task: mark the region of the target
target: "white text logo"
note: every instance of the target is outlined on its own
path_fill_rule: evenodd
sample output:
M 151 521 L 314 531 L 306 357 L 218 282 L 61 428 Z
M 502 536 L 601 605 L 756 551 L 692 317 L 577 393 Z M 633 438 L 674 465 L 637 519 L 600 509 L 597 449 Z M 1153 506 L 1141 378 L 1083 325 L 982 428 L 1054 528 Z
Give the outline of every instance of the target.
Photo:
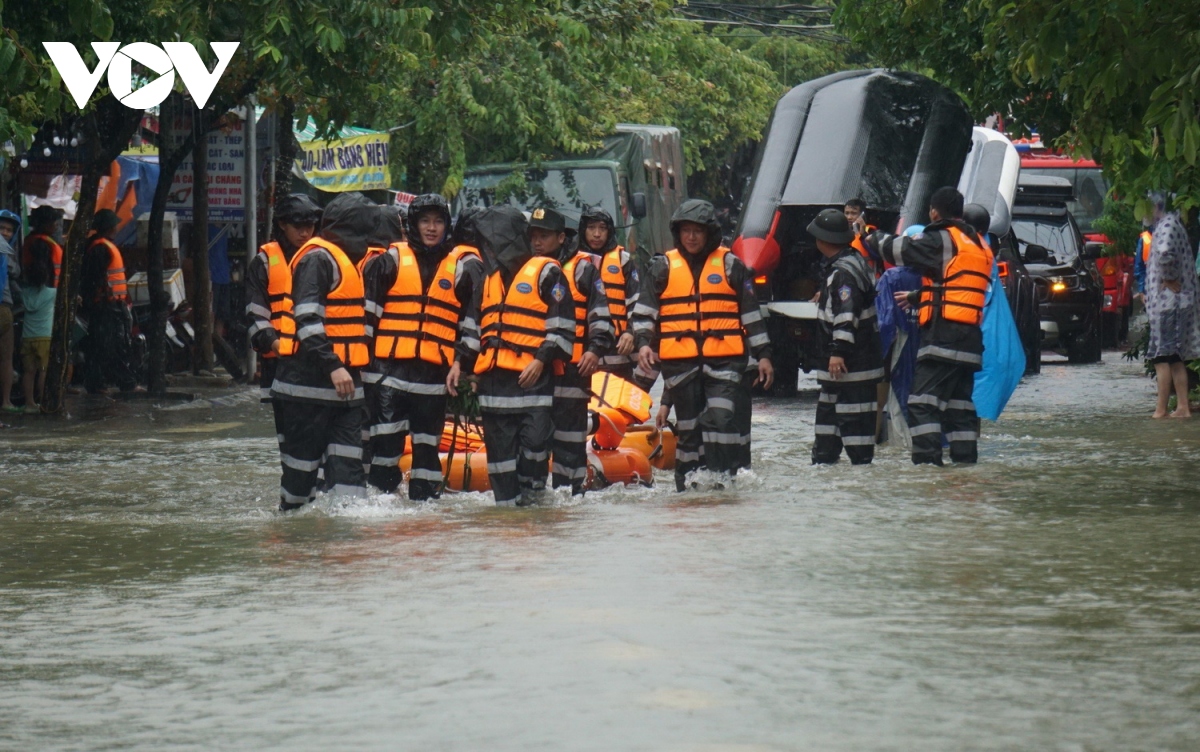
M 74 44 L 65 42 L 43 42 L 44 46 L 79 108 L 83 109 L 94 92 L 104 71 L 108 70 L 108 84 L 112 94 L 127 107 L 140 110 L 155 107 L 165 99 L 172 89 L 176 71 L 198 107 L 203 108 L 240 43 L 236 42 L 210 42 L 218 61 L 210 73 L 194 46 L 185 42 L 165 42 L 160 46 L 144 42 L 137 42 L 124 45 L 118 42 L 92 42 L 91 46 L 99 61 L 95 69 L 90 72 Z M 158 74 L 157 78 L 134 91 L 132 68 L 133 61 Z

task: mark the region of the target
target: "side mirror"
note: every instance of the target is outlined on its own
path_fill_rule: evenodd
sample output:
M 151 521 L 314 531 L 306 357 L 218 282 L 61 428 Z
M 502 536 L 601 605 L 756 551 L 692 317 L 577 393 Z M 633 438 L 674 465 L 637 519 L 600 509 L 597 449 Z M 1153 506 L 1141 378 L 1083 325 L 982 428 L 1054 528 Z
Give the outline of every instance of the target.
M 1044 264 L 1049 263 L 1050 255 L 1048 249 L 1043 246 L 1035 244 L 1027 244 L 1022 255 L 1025 262 L 1032 264 Z
M 631 194 L 630 199 L 630 209 L 633 217 L 639 220 L 647 216 L 647 201 L 646 194 L 642 192 L 636 192 Z
M 1098 242 L 1087 242 L 1082 253 L 1082 258 L 1085 260 L 1095 260 L 1102 257 L 1105 244 Z

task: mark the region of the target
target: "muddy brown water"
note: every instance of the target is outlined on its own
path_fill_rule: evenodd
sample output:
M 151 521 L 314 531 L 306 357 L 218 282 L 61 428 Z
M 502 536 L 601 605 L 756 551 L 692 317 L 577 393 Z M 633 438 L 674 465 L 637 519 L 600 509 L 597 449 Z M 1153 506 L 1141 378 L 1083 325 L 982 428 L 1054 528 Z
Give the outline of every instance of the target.
M 754 472 L 725 491 L 676 494 L 667 488 L 607 491 L 530 510 L 496 509 L 480 494 L 422 506 L 382 496 L 349 505 L 325 501 L 297 516 L 274 514 L 277 458 L 269 414 L 248 391 L 162 410 L 143 404 L 75 403 L 71 422 L 16 417 L 0 435 L 0 747 L 7 749 L 820 750 L 1109 750 L 1200 749 L 1200 421 L 1152 422 L 1153 384 L 1111 351 L 1100 366 L 1050 364 L 1022 386 L 1000 422 L 986 425 L 978 467 L 914 469 L 900 449 L 883 449 L 871 468 L 809 466 L 815 396 L 755 403 Z

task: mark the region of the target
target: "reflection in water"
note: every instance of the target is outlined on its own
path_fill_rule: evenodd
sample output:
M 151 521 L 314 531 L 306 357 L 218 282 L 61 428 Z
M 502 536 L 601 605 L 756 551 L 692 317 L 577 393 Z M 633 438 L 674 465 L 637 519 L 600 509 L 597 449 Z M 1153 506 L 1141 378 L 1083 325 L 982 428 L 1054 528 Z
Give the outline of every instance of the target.
M 1157 423 L 1145 417 L 1152 384 L 1109 354 L 1103 366 L 1053 366 L 1023 385 L 1001 423 L 986 427 L 978 467 L 913 468 L 901 451 L 886 447 L 869 468 L 809 466 L 814 396 L 756 404 L 755 472 L 724 489 L 673 494 L 668 476 L 659 489 L 612 489 L 527 510 L 496 509 L 485 495 L 466 494 L 419 506 L 387 495 L 347 504 L 328 499 L 298 515 L 273 513 L 277 456 L 266 409 L 235 399 L 163 410 L 129 404 L 68 422 L 32 421 L 0 434 L 0 744 L 11 748 L 330 747 L 497 749 L 1192 749 L 1200 736 L 1199 500 L 1200 422 Z

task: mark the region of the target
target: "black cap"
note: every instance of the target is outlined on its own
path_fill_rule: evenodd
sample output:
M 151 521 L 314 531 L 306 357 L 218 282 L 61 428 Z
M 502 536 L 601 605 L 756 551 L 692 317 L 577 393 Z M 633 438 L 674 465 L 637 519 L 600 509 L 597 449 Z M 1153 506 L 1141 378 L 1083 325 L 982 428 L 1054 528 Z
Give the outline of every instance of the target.
M 855 236 L 843 211 L 836 209 L 827 209 L 820 212 L 812 222 L 806 228 L 809 233 L 818 240 L 836 244 L 848 244 L 854 240 Z
M 101 234 L 105 233 L 117 227 L 120 223 L 120 219 L 114 210 L 107 209 L 102 209 L 94 215 L 92 223 L 92 229 Z
M 544 229 L 554 233 L 565 232 L 572 235 L 574 231 L 567 227 L 566 217 L 553 208 L 540 207 L 534 209 L 531 213 L 529 224 L 530 229 L 537 228 Z

